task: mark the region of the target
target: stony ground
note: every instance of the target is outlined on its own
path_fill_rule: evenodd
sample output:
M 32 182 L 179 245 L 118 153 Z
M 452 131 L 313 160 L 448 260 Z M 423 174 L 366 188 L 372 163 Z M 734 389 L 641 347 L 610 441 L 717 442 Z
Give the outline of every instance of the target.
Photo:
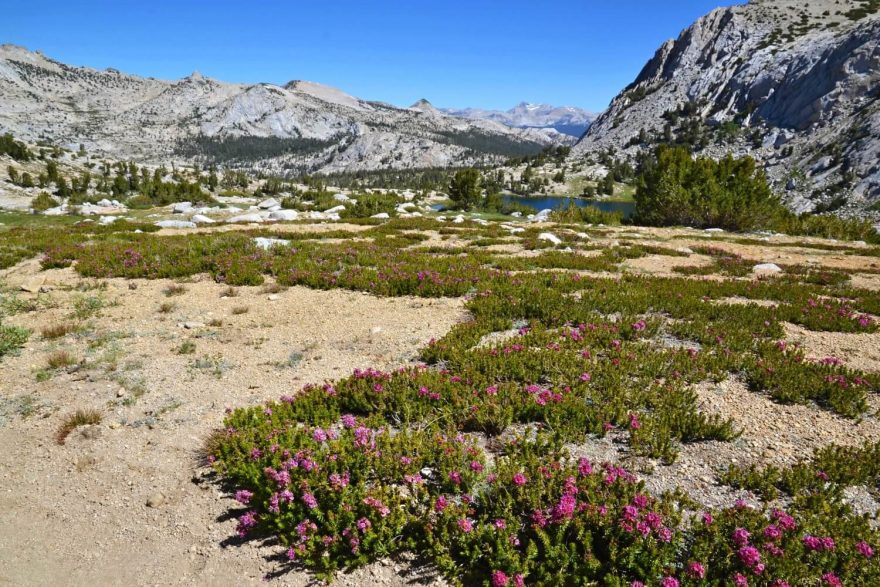
M 381 298 L 341 290 L 317 291 L 304 288 L 242 287 L 231 290 L 205 276 L 179 282 L 182 292 L 169 291 L 172 281 L 85 280 L 70 269 L 41 272 L 35 259 L 0 272 L 0 281 L 21 309 L 5 321 L 35 332 L 20 354 L 4 358 L 0 375 L 0 585 L 247 585 L 251 584 L 306 585 L 313 579 L 303 572 L 274 575 L 276 546 L 233 542 L 235 522 L 226 517 L 232 501 L 198 464 L 197 452 L 206 435 L 221 424 L 224 408 L 248 405 L 293 392 L 303 385 L 342 377 L 359 367 L 393 368 L 413 361 L 419 348 L 467 317 L 462 299 Z M 707 505 L 726 505 L 749 495 L 716 485 L 715 474 L 731 463 L 789 463 L 828 443 L 856 444 L 880 438 L 880 421 L 872 414 L 855 423 L 810 406 L 781 406 L 732 379 L 697 389 L 704 411 L 735 418 L 744 435 L 733 443 L 712 442 L 685 446 L 674 466 L 638 461 L 632 463 L 655 492 L 680 486 Z M 871 371 L 880 370 L 880 334 L 812 333 L 793 326 L 786 331 L 790 340 L 801 342 L 813 357 L 838 356 L 852 366 Z M 829 267 L 872 270 L 877 258 L 777 245 L 793 242 L 780 236 L 760 246 L 718 241 L 718 245 L 753 259 L 781 263 L 810 263 Z M 384 561 L 338 579 L 340 585 L 435 583 L 437 579 L 414 561 Z M 608 231 L 607 243 L 625 238 L 685 247 L 706 243 L 703 233 L 628 228 Z M 703 265 L 709 258 L 694 254 L 687 257 L 650 256 L 626 262 L 627 271 L 668 275 L 676 264 Z M 62 447 L 53 438 L 62 418 L 79 408 L 95 408 L 105 414 L 102 424 L 76 429 Z M 575 455 L 627 461 L 626 447 L 612 436 L 570 448 Z M 62 349 L 89 367 L 47 372 L 44 368 L 51 354 Z M 74 319 L 87 326 L 56 341 L 40 337 L 42 328 Z M 869 272 L 852 278 L 862 286 L 880 289 L 876 274 Z M 878 508 L 869 495 L 854 496 L 865 509 Z M 497 245 L 514 254 L 525 254 L 516 244 Z M 456 242 L 437 238 L 423 245 Z M 872 397 L 872 412 L 880 406 Z

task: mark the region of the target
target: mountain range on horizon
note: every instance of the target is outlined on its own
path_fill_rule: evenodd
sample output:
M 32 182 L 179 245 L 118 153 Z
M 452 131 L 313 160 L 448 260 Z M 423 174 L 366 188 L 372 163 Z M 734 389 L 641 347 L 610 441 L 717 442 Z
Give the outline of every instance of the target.
M 28 142 L 46 140 L 69 145 L 84 144 L 89 150 L 118 157 L 157 162 L 173 159 L 221 162 L 230 165 L 247 165 L 275 173 L 352 171 L 393 168 L 449 167 L 502 162 L 507 157 L 535 153 L 548 146 L 575 143 L 575 139 L 552 128 L 515 128 L 496 121 L 451 116 L 432 108 L 401 108 L 382 102 L 364 100 L 320 83 L 296 80 L 281 86 L 267 83 L 240 84 L 217 81 L 196 72 L 180 80 L 167 81 L 127 74 L 113 68 L 102 70 L 71 66 L 16 45 L 1 45 L 0 54 L 0 129 Z
M 543 103 L 537 104 L 523 101 L 506 111 L 475 108 L 439 108 L 443 112 L 453 116 L 470 119 L 492 120 L 516 128 L 552 128 L 560 132 L 577 138 L 581 137 L 598 114 L 574 106 L 555 106 Z

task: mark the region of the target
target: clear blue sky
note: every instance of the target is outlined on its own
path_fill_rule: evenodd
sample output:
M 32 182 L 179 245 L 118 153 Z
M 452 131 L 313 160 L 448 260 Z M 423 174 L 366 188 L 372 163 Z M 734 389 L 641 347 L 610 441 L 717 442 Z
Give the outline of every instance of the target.
M 621 88 L 630 82 L 664 39 L 673 37 L 703 13 L 734 0 L 574 0 L 440 1 L 340 0 L 336 1 L 126 0 L 12 0 L 4 3 L 0 25 L 0 43 L 16 43 L 67 63 L 97 68 L 114 67 L 128 73 L 175 80 L 197 69 L 205 75 L 226 81 L 284 83 L 293 79 L 305 79 L 335 86 L 359 97 L 406 106 L 423 97 L 440 106 L 468 106 L 506 109 L 523 100 L 602 110 Z

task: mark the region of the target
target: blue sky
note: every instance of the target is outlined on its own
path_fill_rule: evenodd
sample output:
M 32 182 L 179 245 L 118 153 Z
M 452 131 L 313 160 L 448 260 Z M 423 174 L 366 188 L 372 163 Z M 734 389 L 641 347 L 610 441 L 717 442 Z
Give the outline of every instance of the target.
M 601 110 L 621 88 L 630 82 L 664 39 L 676 36 L 697 17 L 730 0 L 626 0 L 390 1 L 298 1 L 90 0 L 76 1 L 16 0 L 5 4 L 0 22 L 0 43 L 16 43 L 67 63 L 98 68 L 114 67 L 128 73 L 175 80 L 198 68 L 204 75 L 227 81 L 284 83 L 293 79 L 305 79 L 335 86 L 359 97 L 405 106 L 425 97 L 437 106 L 468 106 L 506 109 L 520 101 L 543 102 Z

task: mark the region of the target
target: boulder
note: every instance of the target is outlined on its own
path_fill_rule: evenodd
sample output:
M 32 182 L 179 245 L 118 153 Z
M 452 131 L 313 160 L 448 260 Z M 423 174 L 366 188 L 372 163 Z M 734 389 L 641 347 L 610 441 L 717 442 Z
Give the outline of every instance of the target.
M 781 273 L 783 270 L 778 265 L 771 263 L 764 263 L 753 266 L 753 273 Z
M 263 222 L 263 218 L 258 214 L 254 213 L 249 213 L 251 214 L 246 214 L 234 216 L 229 218 L 226 222 L 233 223 L 259 223 Z
M 197 214 L 191 217 L 191 221 L 197 224 L 208 224 L 216 222 L 209 217 L 202 214 Z
M 280 209 L 280 203 L 276 200 L 274 198 L 270 198 L 259 203 L 257 207 L 261 209 L 268 210 L 277 207 Z
M 546 232 L 539 234 L 538 239 L 548 241 L 554 244 L 554 245 L 558 245 L 562 243 L 562 240 L 554 234 Z
M 350 200 L 350 198 L 346 195 L 342 193 L 337 193 L 333 195 L 333 199 L 336 201 L 342 202 L 346 202 Z
M 389 219 L 390 215 L 388 213 L 382 212 L 384 213 L 379 213 L 372 216 L 371 217 L 371 218 L 378 219 Z
M 261 237 L 256 237 L 254 240 L 255 244 L 262 249 L 267 250 L 274 246 L 279 245 L 288 245 L 291 241 L 282 239 Z
M 155 225 L 161 228 L 196 228 L 196 224 L 194 222 L 178 220 L 163 220 L 155 223 Z
M 185 202 L 181 202 L 175 203 L 172 207 L 172 212 L 176 214 L 181 214 L 189 212 L 193 207 L 192 203 L 188 201 L 183 201 Z
M 333 207 L 324 211 L 325 214 L 329 216 L 330 215 L 337 214 L 337 215 L 342 212 L 346 209 L 344 205 L 339 205 L 334 207 Z
M 286 210 L 282 209 L 280 210 L 273 211 L 269 214 L 269 218 L 273 220 L 284 221 L 290 221 L 297 220 L 299 213 L 295 210 Z

